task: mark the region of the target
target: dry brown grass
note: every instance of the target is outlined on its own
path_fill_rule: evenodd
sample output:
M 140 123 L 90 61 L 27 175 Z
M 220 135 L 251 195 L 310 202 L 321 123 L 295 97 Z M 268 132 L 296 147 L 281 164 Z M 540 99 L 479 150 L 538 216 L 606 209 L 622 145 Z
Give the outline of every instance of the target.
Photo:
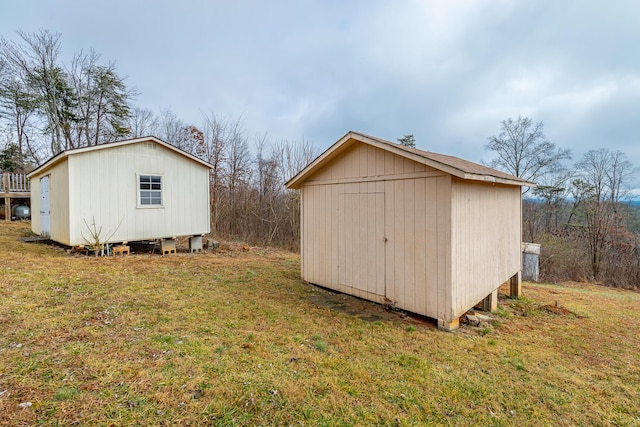
M 380 306 L 309 286 L 299 280 L 299 256 L 293 253 L 229 245 L 224 252 L 211 254 L 135 255 L 122 258 L 98 258 L 66 254 L 63 250 L 45 245 L 18 243 L 18 236 L 28 232 L 27 225 L 1 223 L 0 236 L 0 425 L 489 425 L 640 425 L 640 293 L 579 284 L 553 285 L 524 284 L 525 298 L 511 300 L 503 297 L 492 328 L 463 327 L 456 333 L 438 332 L 430 322 L 385 311 Z M 32 407 L 20 408 L 22 402 L 32 402 Z

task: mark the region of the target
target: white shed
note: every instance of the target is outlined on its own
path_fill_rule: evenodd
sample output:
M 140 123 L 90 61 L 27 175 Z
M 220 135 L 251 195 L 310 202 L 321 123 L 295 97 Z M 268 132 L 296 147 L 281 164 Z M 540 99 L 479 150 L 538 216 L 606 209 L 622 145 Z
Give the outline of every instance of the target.
M 439 328 L 456 329 L 460 315 L 481 302 L 489 309 L 496 309 L 497 290 L 505 281 L 510 281 L 512 294 L 519 295 L 521 263 L 521 186 L 533 184 L 505 173 L 455 157 L 418 150 L 350 131 L 290 180 L 286 187 L 301 190 L 301 262 L 302 278 L 311 283 L 437 319 Z
M 111 235 L 109 242 L 152 240 L 182 236 L 197 236 L 210 232 L 209 177 L 210 164 L 152 136 L 63 151 L 28 174 L 32 184 L 31 198 L 32 218 L 32 231 L 63 244 L 71 246 L 87 244 L 85 237 L 89 236 L 88 223 L 101 227 L 104 236 Z

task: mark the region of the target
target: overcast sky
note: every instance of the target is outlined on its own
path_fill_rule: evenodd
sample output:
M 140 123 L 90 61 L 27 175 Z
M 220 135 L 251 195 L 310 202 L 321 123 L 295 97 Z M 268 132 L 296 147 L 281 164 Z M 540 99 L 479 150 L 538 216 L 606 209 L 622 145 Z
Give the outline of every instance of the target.
M 311 140 L 322 151 L 351 129 L 393 141 L 406 134 L 414 134 L 418 148 L 457 156 L 480 163 L 493 157 L 483 149 L 489 136 L 498 134 L 501 120 L 523 114 L 543 123 L 546 137 L 560 147 L 573 149 L 575 163 L 587 150 L 607 147 L 624 151 L 635 165 L 640 167 L 640 1 L 557 1 L 466 0 L 256 1 L 180 1 L 0 0 L 0 35 L 17 41 L 16 29 L 31 32 L 44 29 L 61 34 L 64 58 L 93 47 L 105 60 L 116 60 L 118 72 L 140 92 L 134 104 L 151 110 L 170 109 L 185 122 L 200 125 L 204 113 L 243 118 L 245 128 L 250 135 L 268 134 L 272 140 Z M 632 184 L 640 189 L 640 176 Z

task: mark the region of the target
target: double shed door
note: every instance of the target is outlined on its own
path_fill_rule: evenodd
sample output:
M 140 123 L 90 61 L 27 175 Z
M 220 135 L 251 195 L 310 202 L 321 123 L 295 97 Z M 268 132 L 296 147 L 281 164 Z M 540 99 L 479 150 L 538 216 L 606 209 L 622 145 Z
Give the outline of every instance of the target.
M 437 229 L 438 219 L 436 178 L 419 178 L 385 182 L 385 192 L 338 193 L 338 225 L 337 229 L 338 273 L 339 284 L 349 293 L 349 288 L 377 295 L 393 302 L 397 307 L 432 317 L 437 317 L 438 286 L 440 257 L 438 253 L 438 236 Z

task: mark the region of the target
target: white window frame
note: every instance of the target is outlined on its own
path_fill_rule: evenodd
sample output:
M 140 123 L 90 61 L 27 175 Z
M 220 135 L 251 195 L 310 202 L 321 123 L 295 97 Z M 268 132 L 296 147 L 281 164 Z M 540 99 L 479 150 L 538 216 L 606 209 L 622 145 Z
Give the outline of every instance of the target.
M 136 178 L 137 207 L 144 209 L 153 209 L 164 208 L 164 190 L 165 182 L 163 174 L 153 173 L 137 173 Z M 159 192 L 160 196 L 160 204 L 142 204 L 142 191 L 146 191 Z M 141 181 L 142 177 L 160 178 L 160 189 L 141 189 Z

